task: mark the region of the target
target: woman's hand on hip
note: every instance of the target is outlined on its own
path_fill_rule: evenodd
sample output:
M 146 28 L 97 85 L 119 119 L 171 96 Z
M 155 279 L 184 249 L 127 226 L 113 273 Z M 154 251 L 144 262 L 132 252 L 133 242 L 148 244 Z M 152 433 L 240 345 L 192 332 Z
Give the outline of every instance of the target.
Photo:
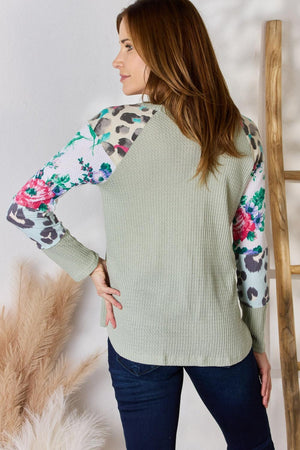
M 96 288 L 97 294 L 104 299 L 106 307 L 106 326 L 110 321 L 113 328 L 116 328 L 116 322 L 113 310 L 113 306 L 122 309 L 122 305 L 112 295 L 120 295 L 120 291 L 116 289 L 110 287 L 109 276 L 107 270 L 106 261 L 102 259 L 99 259 L 98 265 L 90 275 L 91 278 Z
M 254 352 L 254 355 L 258 366 L 261 383 L 261 390 L 262 402 L 266 409 L 267 408 L 269 403 L 272 386 L 271 377 L 271 367 L 267 357 L 266 353 L 262 353 Z

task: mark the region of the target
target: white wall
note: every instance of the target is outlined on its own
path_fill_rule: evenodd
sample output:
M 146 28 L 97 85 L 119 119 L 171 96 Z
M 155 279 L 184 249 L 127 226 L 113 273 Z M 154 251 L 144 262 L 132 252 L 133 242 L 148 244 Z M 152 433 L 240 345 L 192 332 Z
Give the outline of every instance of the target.
M 5 220 L 6 212 L 12 197 L 31 175 L 59 149 L 65 145 L 73 134 L 91 117 L 106 106 L 125 102 L 132 103 L 138 99 L 122 96 L 118 74 L 110 65 L 119 47 L 115 29 L 115 16 L 130 0 L 99 1 L 58 0 L 2 0 L 0 18 L 0 76 L 2 157 L 0 210 L 1 216 L 1 266 L 2 303 L 8 303 L 13 289 L 14 264 L 17 258 L 29 258 L 38 270 L 55 272 L 56 268 L 23 234 Z M 300 5 L 298 0 L 253 0 L 246 2 L 239 0 L 194 0 L 206 23 L 224 74 L 234 99 L 242 112 L 257 121 L 263 130 L 264 120 L 262 92 L 262 41 L 264 22 L 271 19 L 283 19 L 284 59 L 283 73 L 284 135 L 287 168 L 300 167 L 299 138 L 297 124 L 299 119 L 300 65 L 299 53 L 300 49 Z M 57 215 L 77 238 L 103 255 L 106 248 L 99 190 L 87 186 L 70 193 L 58 202 Z M 213 450 L 225 448 L 221 434 L 194 391 L 189 380 L 185 380 L 178 434 L 178 450 Z M 106 417 L 112 431 L 105 450 L 125 450 L 119 418 L 106 364 L 106 353 L 104 353 L 98 370 L 85 385 L 78 398 L 80 404 Z M 97 348 L 106 349 L 106 331 L 98 326 L 99 300 L 89 280 L 85 284 L 84 296 L 75 317 L 73 337 L 67 349 L 73 360 L 79 360 Z M 274 280 L 271 280 L 272 295 L 270 313 L 270 357 L 273 368 L 273 393 L 269 411 L 270 421 L 276 448 L 282 450 L 286 449 L 284 416 L 280 374 Z M 295 265 L 300 260 L 299 193 L 294 185 L 288 185 L 292 252 L 292 261 Z M 296 296 L 300 295 L 299 279 L 295 284 Z M 299 301 L 295 312 L 300 317 Z

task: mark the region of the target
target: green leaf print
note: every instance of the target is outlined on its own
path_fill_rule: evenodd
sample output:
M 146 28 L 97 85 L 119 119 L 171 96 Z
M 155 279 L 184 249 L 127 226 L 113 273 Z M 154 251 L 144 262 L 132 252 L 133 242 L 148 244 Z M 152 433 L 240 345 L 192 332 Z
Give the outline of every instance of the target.
M 65 149 L 66 149 L 72 145 L 75 144 L 73 143 L 79 140 L 84 139 L 84 135 L 83 137 L 80 132 L 77 132 L 75 136 L 65 147 Z
M 37 193 L 36 189 L 32 188 L 28 188 L 26 191 L 26 193 L 30 196 L 36 196 L 37 194 Z
M 263 188 L 259 188 L 261 189 L 257 192 L 255 194 L 252 199 L 252 202 L 257 206 L 259 210 L 262 209 L 263 203 L 264 203 L 265 193 L 265 189 Z
M 48 207 L 47 204 L 42 203 L 42 205 L 41 203 L 38 209 L 43 212 L 48 211 Z
M 107 133 L 103 135 L 102 135 L 100 139 L 98 139 L 98 137 L 93 128 L 89 124 L 89 129 L 93 142 L 92 146 L 91 147 L 93 156 L 94 154 L 94 149 L 97 145 L 101 144 L 101 143 L 109 138 L 111 133 Z
M 91 126 L 90 124 L 89 126 L 89 130 L 91 135 L 94 140 L 98 139 L 97 138 L 97 136 L 94 130 Z
M 50 181 L 57 186 L 58 186 L 64 189 L 68 189 L 68 187 L 66 185 L 66 183 L 70 182 L 70 176 L 68 175 L 61 176 L 61 177 L 56 174 L 53 174 L 50 179 L 51 180 L 47 180 L 47 184 Z
M 108 163 L 102 163 L 101 166 L 101 170 L 106 172 L 110 173 L 112 172 L 111 165 Z
M 247 200 L 247 196 L 245 195 L 243 195 L 240 202 L 242 204 L 240 205 L 245 205 Z
M 251 241 L 254 241 L 255 237 L 255 233 L 253 231 L 249 231 L 247 235 L 247 239 Z
M 54 155 L 53 160 L 57 159 L 64 155 L 65 152 L 62 150 L 60 151 L 56 154 Z M 50 160 L 49 165 L 51 168 L 51 162 Z M 66 150 L 67 145 L 65 148 Z M 48 165 L 47 163 L 46 167 Z
M 233 244 L 233 250 L 235 253 L 236 254 L 243 254 L 247 252 L 247 248 L 246 247 L 240 248 L 237 246 L 239 245 Z

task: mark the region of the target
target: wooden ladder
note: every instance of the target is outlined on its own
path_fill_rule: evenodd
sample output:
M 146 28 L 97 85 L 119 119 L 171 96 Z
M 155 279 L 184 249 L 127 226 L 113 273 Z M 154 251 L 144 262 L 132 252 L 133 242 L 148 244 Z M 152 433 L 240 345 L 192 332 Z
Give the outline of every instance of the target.
M 297 360 L 296 341 L 294 319 L 291 274 L 300 274 L 300 265 L 292 266 L 290 262 L 289 240 L 285 188 L 285 180 L 300 181 L 300 171 L 284 171 L 282 147 L 281 89 L 281 55 L 282 23 L 278 19 L 266 22 L 265 70 L 266 100 L 266 120 L 268 175 L 273 241 L 275 262 L 278 320 L 281 369 L 286 422 L 287 440 L 288 450 L 300 450 L 300 402 L 298 372 L 300 368 L 300 364 Z

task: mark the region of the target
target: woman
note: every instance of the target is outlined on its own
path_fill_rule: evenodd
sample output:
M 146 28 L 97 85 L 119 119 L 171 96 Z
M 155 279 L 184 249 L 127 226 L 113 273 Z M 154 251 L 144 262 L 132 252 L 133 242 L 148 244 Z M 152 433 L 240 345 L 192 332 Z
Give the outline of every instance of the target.
M 150 102 L 105 108 L 95 117 L 17 193 L 8 213 L 8 219 L 23 230 L 51 258 L 77 280 L 90 276 L 103 301 L 102 326 L 108 326 L 109 367 L 121 417 L 128 450 L 167 450 L 175 448 L 183 370 L 189 375 L 198 393 L 221 428 L 230 450 L 273 449 L 266 412 L 271 390 L 270 367 L 264 348 L 264 327 L 268 290 L 266 282 L 267 250 L 264 233 L 264 172 L 261 139 L 254 123 L 241 115 L 230 97 L 201 16 L 189 0 L 137 0 L 116 18 L 121 50 L 112 64 L 120 73 L 124 94 L 148 94 Z M 77 241 L 57 219 L 53 212 L 56 200 L 74 186 L 88 183 L 96 184 L 101 188 L 107 236 L 107 250 L 105 260 Z

